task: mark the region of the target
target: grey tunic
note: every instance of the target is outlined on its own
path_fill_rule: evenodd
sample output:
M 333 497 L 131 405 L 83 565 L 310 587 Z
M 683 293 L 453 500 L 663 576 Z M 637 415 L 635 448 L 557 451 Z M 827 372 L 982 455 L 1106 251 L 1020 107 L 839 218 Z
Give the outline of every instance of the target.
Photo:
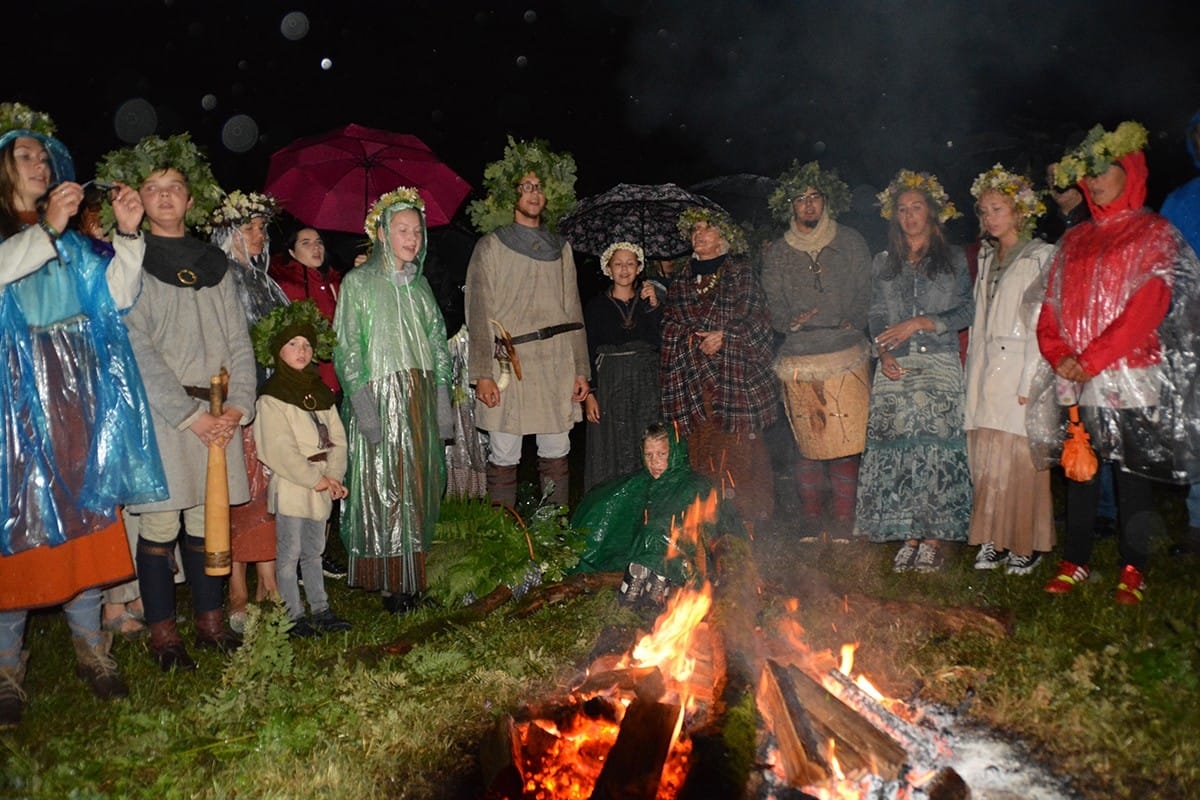
M 808 254 L 795 249 L 782 237 L 771 244 L 765 253 L 761 278 L 773 329 L 787 334 L 779 352 L 781 356 L 812 355 L 837 352 L 863 342 L 871 298 L 871 255 L 863 237 L 851 228 L 839 225 L 832 241 L 821 250 L 815 264 Z M 791 332 L 790 325 L 795 316 L 815 308 L 819 312 L 800 329 Z M 852 329 L 840 329 L 842 321 L 851 322 Z
M 227 273 L 217 286 L 198 290 L 169 285 L 146 273 L 141 294 L 126 318 L 130 341 L 149 397 L 156 436 L 168 482 L 170 496 L 166 501 L 129 507 L 135 513 L 187 509 L 204 503 L 208 448 L 188 427 L 209 405 L 185 393 L 184 386 L 206 387 L 224 365 L 231 375 L 226 405 L 244 411 L 243 426 L 253 418 L 255 403 L 255 368 L 252 347 L 232 274 Z M 225 448 L 230 501 L 234 505 L 250 500 L 241 435 L 236 435 Z

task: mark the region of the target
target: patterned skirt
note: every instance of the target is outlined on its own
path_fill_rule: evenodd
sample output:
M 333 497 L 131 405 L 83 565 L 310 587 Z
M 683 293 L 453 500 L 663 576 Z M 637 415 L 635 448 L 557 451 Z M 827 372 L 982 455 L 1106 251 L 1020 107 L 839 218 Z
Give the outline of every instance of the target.
M 907 374 L 893 382 L 877 369 L 872 389 L 866 449 L 862 457 L 856 505 L 856 533 L 877 542 L 923 539 L 966 541 L 972 503 L 972 494 L 964 430 L 964 376 L 958 353 L 908 355 L 897 359 Z

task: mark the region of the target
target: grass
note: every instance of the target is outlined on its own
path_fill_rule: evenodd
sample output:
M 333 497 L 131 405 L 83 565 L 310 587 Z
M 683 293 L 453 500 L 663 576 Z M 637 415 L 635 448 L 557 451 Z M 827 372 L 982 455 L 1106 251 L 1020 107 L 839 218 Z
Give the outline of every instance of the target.
M 192 649 L 200 667 L 195 673 L 162 674 L 141 643 L 118 642 L 113 652 L 132 691 L 129 700 L 101 704 L 74 675 L 74 658 L 61 612 L 34 613 L 27 632 L 29 705 L 21 728 L 0 732 L 0 798 L 283 798 L 306 797 L 470 798 L 479 794 L 478 742 L 496 719 L 525 702 L 565 689 L 607 626 L 636 624 L 609 593 L 580 598 L 520 620 L 501 611 L 479 623 L 457 626 L 399 657 L 380 646 L 440 617 L 434 608 L 401 619 L 384 614 L 376 597 L 328 580 L 333 607 L 355 625 L 352 631 L 315 640 L 288 641 L 277 613 L 256 614 L 248 647 L 232 658 Z M 1200 610 L 1194 563 L 1168 557 L 1166 540 L 1156 543 L 1145 604 L 1130 609 L 1111 603 L 1117 560 L 1114 540 L 1099 543 L 1093 564 L 1101 576 L 1062 598 L 1040 591 L 1055 565 L 1045 561 L 1031 577 L 972 570 L 973 549 L 956 549 L 943 573 L 896 576 L 889 571 L 892 549 L 864 544 L 798 544 L 780 529 L 758 535 L 768 619 L 793 590 L 787 563 L 796 559 L 822 574 L 830 604 L 802 603 L 799 613 L 811 649 L 835 651 L 847 639 L 861 643 L 859 665 L 891 690 L 960 707 L 971 717 L 1022 741 L 1090 798 L 1200 796 L 1200 717 L 1197 639 Z M 863 624 L 830 610 L 843 592 L 1009 611 L 1012 635 L 998 640 L 981 635 L 952 636 L 901 620 Z M 1179 493 L 1164 489 L 1162 502 L 1170 519 L 1181 515 Z M 184 588 L 179 608 L 189 608 Z

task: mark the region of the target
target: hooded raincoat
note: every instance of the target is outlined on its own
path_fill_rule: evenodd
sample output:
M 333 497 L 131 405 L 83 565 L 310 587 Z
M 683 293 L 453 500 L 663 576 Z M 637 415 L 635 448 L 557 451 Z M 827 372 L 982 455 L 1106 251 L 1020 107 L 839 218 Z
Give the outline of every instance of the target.
M 444 447 L 439 436 L 437 394 L 451 384 L 451 365 L 444 320 L 423 270 L 426 252 L 425 217 L 421 209 L 421 246 L 414 263 L 397 265 L 388 234 L 395 213 L 415 206 L 396 202 L 382 213 L 379 237 L 368 260 L 345 276 L 333 326 L 339 340 L 333 358 L 346 398 L 365 397 L 375 409 L 382 428 L 381 441 L 373 444 L 365 434 L 354 402 L 344 403 L 343 416 L 349 445 L 348 496 L 342 508 L 341 535 L 349 557 L 349 585 L 409 595 L 425 590 L 424 559 L 438 518 L 445 481 Z

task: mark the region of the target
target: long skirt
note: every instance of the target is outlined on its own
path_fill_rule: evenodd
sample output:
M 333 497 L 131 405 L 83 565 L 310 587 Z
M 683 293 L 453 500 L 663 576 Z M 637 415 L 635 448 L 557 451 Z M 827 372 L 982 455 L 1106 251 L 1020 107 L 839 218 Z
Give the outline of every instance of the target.
M 723 429 L 722 420 L 713 416 L 711 389 L 703 387 L 702 397 L 705 419 L 696 424 L 687 439 L 690 464 L 695 471 L 708 478 L 718 489 L 722 498 L 730 500 L 743 521 L 751 525 L 758 521 L 769 519 L 774 513 L 774 479 L 770 457 L 761 431 L 729 433 Z
M 657 350 L 642 341 L 623 348 L 600 347 L 596 365 L 597 400 L 600 411 L 600 423 L 587 423 L 584 483 L 585 493 L 601 482 L 638 471 L 643 465 L 641 437 L 646 427 L 660 418 L 659 355 Z
M 271 471 L 258 459 L 253 436 L 253 424 L 242 427 L 243 448 L 250 489 L 250 502 L 230 508 L 230 527 L 232 560 L 240 563 L 267 562 L 275 560 L 276 547 L 275 517 L 268 512 L 267 493 Z
M 877 370 L 873 383 L 867 433 L 867 445 L 861 461 L 856 508 L 856 533 L 876 542 L 922 539 L 966 541 L 971 510 L 972 494 L 963 425 L 964 413 L 964 376 L 958 353 L 904 355 L 897 360 L 907 373 L 894 382 Z
M 974 546 L 993 541 L 997 550 L 1007 550 L 1026 557 L 1034 552 L 1049 552 L 1055 543 L 1050 477 L 1050 470 L 1036 470 L 1027 437 L 991 429 L 978 429 L 967 432 L 969 462 L 974 488 L 974 505 L 971 518 L 968 542 Z
M 348 585 L 411 595 L 425 590 L 424 560 L 438 519 L 445 482 L 444 448 L 438 433 L 436 387 L 432 373 L 413 369 L 392 374 L 370 382 L 382 427 L 382 440 L 376 445 L 364 439 L 351 403 L 343 407 L 349 445 L 348 496 L 344 502 L 340 532 L 348 555 Z

